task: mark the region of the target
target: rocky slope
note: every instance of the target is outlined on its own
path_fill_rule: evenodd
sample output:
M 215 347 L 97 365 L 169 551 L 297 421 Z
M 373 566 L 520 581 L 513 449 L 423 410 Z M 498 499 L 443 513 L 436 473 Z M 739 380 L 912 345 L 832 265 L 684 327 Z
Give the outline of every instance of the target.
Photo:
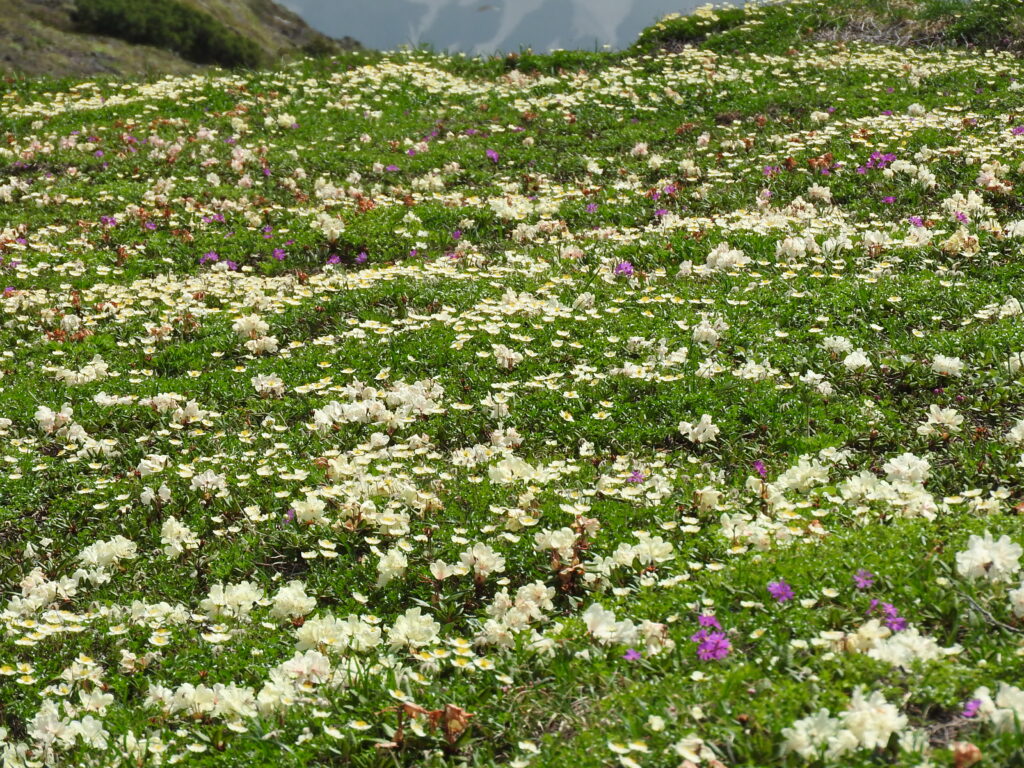
M 128 43 L 114 38 L 83 34 L 76 31 L 70 17 L 75 3 L 68 0 L 0 0 L 0 71 L 57 77 L 100 74 L 139 75 L 188 72 L 201 67 L 168 51 Z M 270 58 L 290 55 L 312 46 L 324 50 L 358 48 L 358 43 L 350 38 L 331 39 L 312 29 L 296 14 L 271 0 L 181 0 L 188 4 L 205 11 L 230 28 L 255 41 Z

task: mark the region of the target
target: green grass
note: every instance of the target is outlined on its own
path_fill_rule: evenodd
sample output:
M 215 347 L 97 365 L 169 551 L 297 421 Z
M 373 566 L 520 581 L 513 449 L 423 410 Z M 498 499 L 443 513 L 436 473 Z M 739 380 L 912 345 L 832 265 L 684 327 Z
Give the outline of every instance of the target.
M 631 53 L 445 57 L 428 52 L 356 53 L 261 73 L 217 72 L 147 82 L 18 80 L 8 84 L 0 114 L 0 459 L 0 733 L 10 764 L 95 765 L 615 766 L 814 766 L 953 765 L 956 742 L 972 742 L 993 766 L 1021 763 L 1024 745 L 1005 691 L 1024 673 L 1015 551 L 995 554 L 1008 579 L 973 578 L 962 552 L 980 552 L 977 535 L 1021 539 L 1022 233 L 1019 61 L 977 21 L 994 7 L 850 3 L 780 4 L 666 20 L 646 31 Z M 823 709 L 854 738 L 849 750 L 802 747 L 791 729 Z M 700 658 L 699 617 L 713 614 L 729 644 L 721 659 Z M 414 608 L 437 624 L 419 646 L 388 642 Z M 847 709 L 877 693 L 892 707 L 872 714 L 882 735 L 874 742 Z M 917 35 L 921 48 L 885 47 L 854 39 L 866 30 Z M 238 585 L 239 616 L 210 607 L 219 585 Z M 962 714 L 986 686 L 1005 713 Z M 687 437 L 705 413 L 720 432 L 708 443 Z M 744 257 L 731 268 L 708 268 L 726 244 Z M 295 579 L 315 604 L 275 596 Z M 120 535 L 136 546 L 104 561 L 103 548 Z M 794 599 L 776 601 L 768 585 L 784 580 Z M 942 373 L 941 355 L 962 361 L 960 375 Z M 597 621 L 594 605 L 614 613 L 615 631 Z M 234 686 L 206 698 L 186 686 Z M 173 536 L 171 516 L 193 536 Z M 872 364 L 856 371 L 855 349 Z

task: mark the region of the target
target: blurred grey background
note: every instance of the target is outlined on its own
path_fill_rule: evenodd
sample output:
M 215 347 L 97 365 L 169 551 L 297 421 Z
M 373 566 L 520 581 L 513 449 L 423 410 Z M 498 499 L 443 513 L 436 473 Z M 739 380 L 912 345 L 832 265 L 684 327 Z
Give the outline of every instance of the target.
M 593 50 L 608 46 L 615 49 L 630 46 L 642 29 L 670 12 L 686 13 L 703 4 L 703 0 L 281 0 L 283 4 L 300 14 L 311 26 L 328 35 L 338 37 L 349 35 L 372 49 L 392 49 L 402 45 L 429 44 L 437 50 L 459 51 L 472 54 L 518 51 L 522 47 L 530 47 L 536 52 L 545 52 L 556 48 Z

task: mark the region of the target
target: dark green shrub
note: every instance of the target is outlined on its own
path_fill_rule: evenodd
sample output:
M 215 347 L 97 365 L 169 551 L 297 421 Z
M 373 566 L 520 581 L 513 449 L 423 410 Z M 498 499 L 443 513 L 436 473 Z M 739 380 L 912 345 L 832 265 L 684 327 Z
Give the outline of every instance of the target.
M 263 53 L 257 44 L 227 27 L 209 14 L 173 0 L 78 0 L 71 18 L 80 31 L 114 37 L 133 43 L 150 45 L 172 51 L 186 59 L 201 64 L 217 64 L 229 67 L 257 67 L 265 63 Z

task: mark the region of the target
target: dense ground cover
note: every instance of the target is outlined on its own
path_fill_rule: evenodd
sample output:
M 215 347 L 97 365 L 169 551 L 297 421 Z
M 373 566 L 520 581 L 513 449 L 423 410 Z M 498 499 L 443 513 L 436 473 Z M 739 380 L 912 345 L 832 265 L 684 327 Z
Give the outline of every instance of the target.
M 477 61 L 417 53 L 352 56 L 263 74 L 223 73 L 138 83 L 12 83 L 0 115 L 0 426 L 4 471 L 0 479 L 0 743 L 7 765 L 721 765 L 968 765 L 1024 762 L 1024 597 L 1020 569 L 1024 426 L 1022 288 L 1024 134 L 1019 61 L 1007 53 L 909 50 L 821 40 L 796 51 L 727 54 L 696 48 L 630 58 L 576 54 Z

